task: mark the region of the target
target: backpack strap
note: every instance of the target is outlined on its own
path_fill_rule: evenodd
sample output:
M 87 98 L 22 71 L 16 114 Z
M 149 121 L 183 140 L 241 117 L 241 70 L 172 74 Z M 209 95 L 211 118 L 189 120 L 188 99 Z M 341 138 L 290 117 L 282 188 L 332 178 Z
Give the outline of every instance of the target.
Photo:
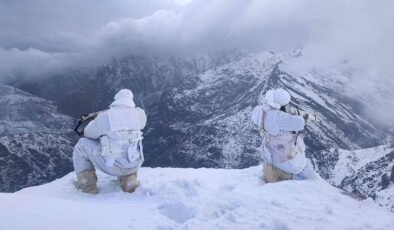
M 259 131 L 260 135 L 264 140 L 269 141 L 272 137 L 272 135 L 265 130 L 264 120 L 266 112 L 268 111 L 267 107 L 263 106 L 261 109 L 259 120 L 260 121 L 259 126 Z

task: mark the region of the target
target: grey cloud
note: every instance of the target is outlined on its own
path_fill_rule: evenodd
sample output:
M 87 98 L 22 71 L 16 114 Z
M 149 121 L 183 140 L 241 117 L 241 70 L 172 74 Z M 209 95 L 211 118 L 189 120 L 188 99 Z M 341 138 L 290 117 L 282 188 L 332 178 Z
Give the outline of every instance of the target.
M 127 17 L 144 17 L 151 14 L 159 9 L 175 8 L 180 4 L 174 4 L 167 0 L 139 1 L 119 0 L 115 1 L 99 0 L 59 0 L 55 1 L 49 0 L 0 0 L 0 82 L 14 80 L 20 78 L 33 78 L 39 76 L 46 76 L 58 71 L 63 71 L 67 68 L 74 67 L 82 63 L 89 64 L 102 62 L 106 58 L 99 56 L 106 48 L 97 46 L 94 39 L 102 26 L 111 21 Z
M 151 53 L 157 54 L 178 52 L 185 53 L 203 52 L 220 49 L 271 49 L 284 50 L 295 46 L 306 37 L 306 29 L 291 16 L 282 15 L 283 19 L 277 19 L 282 9 L 271 1 L 273 7 L 265 9 L 262 5 L 256 4 L 260 1 L 229 1 L 217 0 L 215 1 L 199 1 L 190 3 L 179 11 L 171 10 L 161 10 L 143 18 L 127 18 L 111 22 L 105 25 L 98 34 L 97 39 L 101 43 L 101 47 L 109 47 L 116 50 L 127 49 L 134 52 Z M 287 8 L 292 5 L 289 0 Z
M 27 1 L 23 0 L 0 0 L 0 43 L 2 47 L 23 49 L 30 48 L 40 48 L 44 51 L 53 52 L 52 47 L 59 49 L 64 45 L 63 52 L 69 48 L 70 39 L 91 38 L 105 23 L 121 18 L 130 17 L 139 18 L 151 14 L 157 10 L 173 6 L 164 0 L 142 1 L 118 0 L 117 1 L 97 0 L 31 0 Z M 44 45 L 49 42 L 49 46 Z M 78 43 L 76 40 L 72 42 Z
M 2 62 L 0 69 L 1 79 L 12 77 L 41 76 L 47 73 L 83 63 L 99 63 L 111 57 L 133 53 L 161 55 L 187 55 L 205 51 L 244 49 L 253 51 L 268 50 L 279 52 L 286 51 L 301 44 L 304 48 L 303 57 L 298 65 L 307 67 L 328 66 L 346 60 L 359 67 L 366 69 L 365 76 L 360 77 L 359 84 L 368 85 L 371 77 L 377 75 L 392 76 L 391 62 L 394 58 L 394 30 L 392 22 L 393 17 L 391 11 L 394 7 L 394 2 L 389 0 L 375 1 L 367 0 L 353 1 L 275 0 L 160 0 L 147 1 L 65 0 L 54 1 L 50 0 L 10 1 L 0 0 L 0 53 Z M 389 82 L 393 82 L 392 77 L 387 77 Z

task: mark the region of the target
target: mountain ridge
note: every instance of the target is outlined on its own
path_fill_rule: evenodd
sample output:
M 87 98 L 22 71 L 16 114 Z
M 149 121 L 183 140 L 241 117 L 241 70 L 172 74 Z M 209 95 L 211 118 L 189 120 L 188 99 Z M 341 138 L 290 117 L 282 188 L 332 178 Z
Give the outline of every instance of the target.
M 23 89 L 30 89 L 47 98 L 56 98 L 60 95 L 51 95 L 59 86 L 68 85 L 74 90 L 63 90 L 62 100 L 58 101 L 61 110 L 71 114 L 78 114 L 102 110 L 109 105 L 114 94 L 121 88 L 129 88 L 133 90 L 136 104 L 145 109 L 148 115 L 148 124 L 144 132 L 145 166 L 160 167 L 183 167 L 246 168 L 261 163 L 259 151 L 261 140 L 257 131 L 249 119 L 252 108 L 260 103 L 265 89 L 283 87 L 292 94 L 291 106 L 298 107 L 319 117 L 317 121 L 307 121 L 306 129 L 303 133 L 307 147 L 307 158 L 318 159 L 320 154 L 330 148 L 357 149 L 379 146 L 389 135 L 370 122 L 363 112 L 364 103 L 343 91 L 351 81 L 352 69 L 345 66 L 340 70 L 313 70 L 304 75 L 288 69 L 288 65 L 301 55 L 287 54 L 276 54 L 272 52 L 263 52 L 256 54 L 242 54 L 228 57 L 222 56 L 183 59 L 179 58 L 166 59 L 130 56 L 100 66 L 95 74 L 72 80 L 76 85 L 73 89 L 70 84 L 65 84 L 68 75 L 51 80 L 28 85 L 20 84 Z M 381 164 L 374 164 L 375 170 L 381 172 L 385 167 Z M 315 167 L 325 168 L 324 162 L 316 161 Z M 354 181 L 349 183 L 358 184 Z

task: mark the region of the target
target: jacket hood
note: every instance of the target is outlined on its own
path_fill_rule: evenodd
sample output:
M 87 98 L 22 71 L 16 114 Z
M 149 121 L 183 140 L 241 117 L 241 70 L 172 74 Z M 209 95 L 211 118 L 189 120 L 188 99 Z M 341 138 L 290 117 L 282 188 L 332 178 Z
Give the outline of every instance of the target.
M 134 107 L 135 107 L 135 104 L 133 100 L 133 93 L 128 89 L 122 89 L 116 94 L 114 98 L 114 102 L 110 105 L 110 108 L 116 106 Z

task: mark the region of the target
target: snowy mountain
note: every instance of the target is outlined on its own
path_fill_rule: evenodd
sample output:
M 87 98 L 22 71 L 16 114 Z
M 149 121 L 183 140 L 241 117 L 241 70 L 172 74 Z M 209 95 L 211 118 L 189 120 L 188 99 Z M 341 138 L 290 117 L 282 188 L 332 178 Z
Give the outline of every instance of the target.
M 0 85 L 0 129 L 0 166 L 0 191 L 12 192 L 28 186 L 40 184 L 59 178 L 72 170 L 71 159 L 72 147 L 76 140 L 71 128 L 73 123 L 72 118 L 57 112 L 57 109 L 53 103 L 44 99 L 39 98 L 21 90 L 5 85 Z
M 318 151 L 335 146 L 350 149 L 377 146 L 383 133 L 378 130 L 358 113 L 360 103 L 327 87 L 323 82 L 319 84 L 301 76 L 292 76 L 281 69 L 282 58 L 272 53 L 263 53 L 258 55 L 249 55 L 239 61 L 220 66 L 189 78 L 184 84 L 163 94 L 161 100 L 162 108 L 159 113 L 165 115 L 160 117 L 165 129 L 171 130 L 171 136 L 160 136 L 155 139 L 161 140 L 165 144 L 151 146 L 160 146 L 161 159 L 184 159 L 188 167 L 195 166 L 241 168 L 257 164 L 259 160 L 259 154 L 260 138 L 249 118 L 252 109 L 267 89 L 272 88 L 282 87 L 290 91 L 293 97 L 292 105 L 317 115 L 318 122 L 308 122 L 305 134 L 305 141 L 308 147 L 308 155 L 314 154 Z
M 73 173 L 51 183 L 22 190 L 13 194 L 0 193 L 0 229 L 12 229 L 16 230 L 33 229 L 157 229 L 366 229 L 390 230 L 394 224 L 394 214 L 377 206 L 370 200 L 361 201 L 352 198 L 322 181 L 289 181 L 272 184 L 264 184 L 260 179 L 262 171 L 261 166 L 245 169 L 205 169 L 141 168 L 139 175 L 141 186 L 132 194 L 121 192 L 116 178 L 98 173 L 100 194 L 96 195 L 83 194 L 75 190 L 72 184 L 76 177 Z
M 98 109 L 105 109 L 112 101 L 114 95 L 120 88 L 130 88 L 133 92 L 136 103 L 143 107 L 160 99 L 161 91 L 175 87 L 181 82 L 188 77 L 205 71 L 214 67 L 240 59 L 243 54 L 239 52 L 228 54 L 217 53 L 191 57 L 172 57 L 168 58 L 144 56 L 128 56 L 118 59 L 113 59 L 107 64 L 98 66 L 95 72 L 90 69 L 55 75 L 51 78 L 41 79 L 37 79 L 34 81 L 14 82 L 13 85 L 31 93 L 50 100 L 56 101 L 62 110 L 67 114 L 74 116 L 78 116 L 85 113 L 89 113 Z
M 276 87 L 284 87 L 292 93 L 295 106 L 316 114 L 319 118 L 319 122 L 309 122 L 305 134 L 308 147 L 308 154 L 335 147 L 346 149 L 365 148 L 380 145 L 383 133 L 362 116 L 363 103 L 340 92 L 337 87 L 346 87 L 347 75 L 339 76 L 331 84 L 327 84 L 327 73 L 313 72 L 306 76 L 299 76 L 294 73 L 290 74 L 282 67 L 289 57 L 268 52 L 257 54 L 241 54 L 230 56 L 205 56 L 196 58 L 179 58 L 125 57 L 98 68 L 96 75 L 83 78 L 58 102 L 62 110 L 68 114 L 75 115 L 105 109 L 110 103 L 115 92 L 122 88 L 130 88 L 134 91 L 136 103 L 147 111 L 149 122 L 145 132 L 146 166 L 207 167 L 240 168 L 258 164 L 260 139 L 250 121 L 249 114 L 267 88 Z M 57 99 L 47 88 L 61 87 L 68 78 L 56 78 L 47 84 L 39 83 L 20 86 L 46 98 Z
M 0 135 L 11 135 L 35 132 L 48 133 L 63 133 L 72 126 L 72 118 L 68 116 L 58 113 L 54 103 L 21 90 L 10 86 L 0 84 L 0 104 L 2 109 L 0 111 Z
M 328 70 L 316 69 L 305 74 L 295 71 L 288 67 L 301 53 L 277 54 L 269 52 L 254 54 L 238 53 L 234 55 L 212 55 L 184 58 L 173 58 L 133 56 L 113 60 L 109 63 L 98 68 L 95 74 L 86 72 L 75 77 L 69 74 L 31 83 L 19 83 L 19 87 L 46 98 L 57 101 L 62 111 L 73 116 L 85 113 L 105 109 L 111 102 L 114 94 L 121 88 L 130 88 L 134 91 L 136 104 L 146 110 L 148 115 L 148 124 L 144 132 L 145 166 L 182 167 L 246 168 L 260 163 L 259 150 L 261 140 L 249 118 L 252 108 L 259 103 L 264 92 L 269 88 L 283 87 L 292 93 L 293 100 L 292 105 L 317 115 L 318 121 L 308 121 L 304 134 L 307 147 L 307 157 L 318 160 L 324 150 L 335 148 L 348 149 L 363 149 L 381 145 L 391 134 L 384 132 L 370 121 L 363 111 L 365 104 L 345 90 L 354 74 L 352 69 L 346 66 Z M 374 164 L 372 170 L 380 172 L 387 167 L 380 164 Z M 316 167 L 324 169 L 326 162 L 316 161 Z M 356 187 L 356 180 L 351 180 L 350 184 Z
M 364 198 L 371 197 L 379 204 L 394 212 L 394 144 L 389 144 L 367 149 L 351 151 L 333 148 L 328 151 L 323 151 L 313 157 L 312 161 L 316 166 L 318 173 L 329 182 L 334 185 L 356 194 Z

